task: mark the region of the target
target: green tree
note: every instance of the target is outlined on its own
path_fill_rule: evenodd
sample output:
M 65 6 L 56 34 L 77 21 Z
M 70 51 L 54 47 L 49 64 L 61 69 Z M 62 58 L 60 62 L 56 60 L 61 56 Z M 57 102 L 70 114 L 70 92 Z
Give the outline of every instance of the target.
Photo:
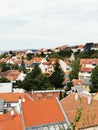
M 18 70 L 19 69 L 19 65 L 17 64 L 13 64 L 12 67 L 13 70 Z
M 27 55 L 27 60 L 31 60 L 34 55 L 35 54 L 29 53 Z
M 59 95 L 59 99 L 60 101 L 63 97 L 62 95 L 62 91 L 60 91 Z
M 0 78 L 0 83 L 10 82 L 7 78 L 3 77 Z
M 70 81 L 66 83 L 67 89 L 66 87 L 66 91 L 69 91 L 73 85 L 71 81 Z
M 51 89 L 51 85 L 52 86 L 48 77 L 42 74 L 41 70 L 38 65 L 35 65 L 32 71 L 33 72 L 28 73 L 23 82 L 18 81 L 17 84 L 18 87 L 21 88 L 25 89 L 26 91 L 37 90 L 42 90 Z
M 86 43 L 84 50 L 85 48 L 85 51 L 90 51 L 94 43 L 92 42 L 90 43 Z
M 72 52 L 71 50 L 60 50 L 59 55 L 61 55 L 63 57 L 69 58 L 71 56 Z
M 80 60 L 78 59 L 74 61 L 72 61 L 71 66 L 72 71 L 71 71 L 69 76 L 70 80 L 75 79 L 79 78 L 78 77 L 78 75 L 80 67 Z
M 59 63 L 56 63 L 54 69 L 54 71 L 50 77 L 50 81 L 53 86 L 53 87 L 58 88 L 59 88 L 63 87 L 63 83 L 62 85 L 64 78 L 64 73 L 60 67 Z
M 20 69 L 20 71 L 24 71 L 22 72 L 26 73 L 26 69 L 24 59 L 23 61 L 23 57 L 22 59 Z
M 4 62 L 1 62 L 0 65 L 1 71 L 4 72 L 8 70 L 10 70 L 10 66 Z
M 97 92 L 98 90 L 98 66 L 96 66 L 92 71 L 91 79 L 93 86 L 90 87 L 91 91 L 93 92 Z
M 33 71 L 27 74 L 27 78 L 34 78 L 41 74 L 42 74 L 41 70 L 38 65 L 34 65 L 34 68 L 31 70 Z

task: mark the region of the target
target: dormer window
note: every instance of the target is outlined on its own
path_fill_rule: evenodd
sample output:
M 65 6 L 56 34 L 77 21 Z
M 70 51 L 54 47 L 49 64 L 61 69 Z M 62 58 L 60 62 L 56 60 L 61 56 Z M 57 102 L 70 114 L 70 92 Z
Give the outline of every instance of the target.
M 7 103 L 7 107 L 11 107 L 11 104 L 9 103 Z
M 96 66 L 96 64 L 91 64 L 94 66 Z

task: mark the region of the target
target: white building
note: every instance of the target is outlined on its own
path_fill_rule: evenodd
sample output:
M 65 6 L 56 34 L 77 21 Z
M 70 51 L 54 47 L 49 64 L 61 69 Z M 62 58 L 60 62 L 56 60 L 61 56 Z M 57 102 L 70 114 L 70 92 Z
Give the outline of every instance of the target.
M 0 93 L 12 92 L 12 83 L 0 83 Z

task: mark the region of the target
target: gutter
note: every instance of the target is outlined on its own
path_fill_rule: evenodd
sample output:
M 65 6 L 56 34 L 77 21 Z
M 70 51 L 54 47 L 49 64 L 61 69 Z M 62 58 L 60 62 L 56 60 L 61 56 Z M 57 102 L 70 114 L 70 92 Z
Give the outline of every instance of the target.
M 56 97 L 56 99 L 61 110 L 67 123 L 69 127 L 71 125 L 69 120 L 61 104 L 60 103 L 59 99 Z
M 21 109 L 22 121 L 24 129 L 25 130 L 26 130 L 25 121 L 24 120 L 24 116 L 22 110 L 22 104 L 21 104 L 20 108 L 21 106 L 20 110 Z

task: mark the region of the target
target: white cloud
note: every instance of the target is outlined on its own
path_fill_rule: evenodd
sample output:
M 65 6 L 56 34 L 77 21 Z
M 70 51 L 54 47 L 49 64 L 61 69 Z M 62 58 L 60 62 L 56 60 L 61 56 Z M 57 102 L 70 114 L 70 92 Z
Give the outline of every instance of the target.
M 38 43 L 42 43 L 41 47 L 47 46 L 47 47 L 65 43 L 65 42 L 76 43 L 81 43 L 91 41 L 97 41 L 98 27 L 97 22 L 98 24 L 98 1 L 96 0 L 73 0 L 75 1 L 69 0 L 35 0 L 4 0 L 2 1 L 0 0 L 0 42 L 0 46 L 2 42 L 6 44 L 12 44 L 12 41 L 16 41 L 20 44 L 27 43 L 33 46 L 35 44 L 30 44 L 32 43 L 36 43 L 35 45 L 39 47 Z M 2 47 L 3 49 L 3 45 L 2 43 Z

